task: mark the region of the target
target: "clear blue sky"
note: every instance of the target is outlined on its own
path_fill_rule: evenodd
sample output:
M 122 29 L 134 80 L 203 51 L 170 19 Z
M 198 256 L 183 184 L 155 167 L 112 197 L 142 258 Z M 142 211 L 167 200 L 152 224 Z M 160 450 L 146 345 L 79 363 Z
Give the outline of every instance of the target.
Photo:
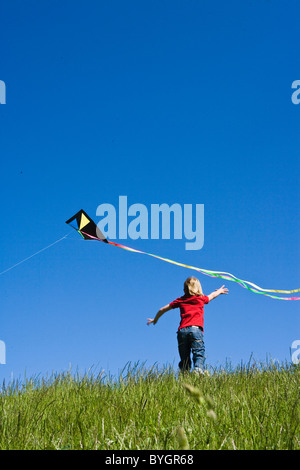
M 230 272 L 266 288 L 294 289 L 299 287 L 299 181 L 300 107 L 291 102 L 291 83 L 299 78 L 299 3 L 295 1 L 162 1 L 40 1 L 5 0 L 1 7 L 1 53 L 0 76 L 7 86 L 6 105 L 0 105 L 1 199 L 0 272 L 71 232 L 64 222 L 82 207 L 95 219 L 97 206 L 102 203 L 118 204 L 119 195 L 126 195 L 129 203 L 205 204 L 205 243 L 200 251 L 186 251 L 184 240 L 126 240 L 129 246 L 203 268 Z M 181 295 L 185 277 L 198 273 L 96 242 L 84 242 L 75 231 L 70 237 L 0 277 L 0 339 L 6 343 L 6 365 L 0 365 L 0 378 L 20 377 L 68 370 L 70 366 L 83 372 L 91 367 L 115 374 L 124 367 L 127 361 L 178 365 L 176 333 L 179 322 L 179 310 L 168 312 L 155 327 L 146 327 L 146 318 L 154 316 L 159 308 Z M 265 362 L 267 356 L 280 361 L 290 360 L 290 346 L 299 336 L 299 302 L 275 300 L 249 292 L 232 282 L 228 282 L 229 295 L 218 298 L 205 308 L 205 336 L 207 365 L 218 366 L 229 360 L 236 364 L 251 357 Z M 205 293 L 209 293 L 223 283 L 198 274 Z

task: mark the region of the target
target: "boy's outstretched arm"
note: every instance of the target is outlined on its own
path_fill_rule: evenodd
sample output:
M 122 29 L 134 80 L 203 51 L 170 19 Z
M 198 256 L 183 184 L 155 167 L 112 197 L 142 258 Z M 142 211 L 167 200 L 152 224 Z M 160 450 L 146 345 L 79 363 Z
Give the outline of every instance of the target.
M 215 291 L 208 295 L 208 297 L 210 301 L 217 297 L 221 294 L 228 294 L 228 289 L 224 287 L 226 286 L 224 285 L 220 288 L 215 290 Z
M 164 307 L 161 308 L 157 313 L 154 319 L 148 318 L 147 321 L 147 325 L 150 325 L 152 323 L 155 325 L 160 317 L 165 313 L 170 310 L 171 310 L 170 304 L 169 304 Z

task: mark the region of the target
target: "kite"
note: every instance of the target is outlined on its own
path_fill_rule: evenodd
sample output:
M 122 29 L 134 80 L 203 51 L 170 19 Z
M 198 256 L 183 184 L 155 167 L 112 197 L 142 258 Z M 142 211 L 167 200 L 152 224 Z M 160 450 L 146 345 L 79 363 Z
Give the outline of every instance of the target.
M 235 282 L 254 293 L 261 294 L 275 299 L 286 300 L 300 300 L 300 297 L 282 297 L 274 295 L 275 293 L 292 294 L 290 293 L 300 292 L 300 289 L 288 290 L 282 290 L 264 289 L 251 282 L 237 278 L 237 277 L 230 273 L 219 271 L 214 271 L 187 265 L 175 261 L 155 255 L 151 253 L 145 252 L 119 244 L 111 241 L 106 238 L 92 219 L 88 216 L 84 210 L 81 210 L 65 222 L 72 227 L 86 240 L 98 240 L 134 253 L 138 253 L 150 256 L 163 261 L 182 267 L 197 271 L 205 275 Z
M 91 240 L 96 239 L 101 240 L 108 243 L 108 241 L 94 222 L 87 214 L 84 210 L 81 210 L 68 220 L 65 222 L 73 228 L 86 240 Z M 84 229 L 84 231 L 81 230 Z

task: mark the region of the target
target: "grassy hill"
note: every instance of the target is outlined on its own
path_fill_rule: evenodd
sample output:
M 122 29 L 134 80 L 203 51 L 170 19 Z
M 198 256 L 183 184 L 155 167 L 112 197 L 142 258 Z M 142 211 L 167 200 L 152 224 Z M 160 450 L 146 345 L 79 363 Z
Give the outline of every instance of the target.
M 156 367 L 148 369 L 142 366 L 127 366 L 116 380 L 100 374 L 96 377 L 89 374 L 82 377 L 67 373 L 54 376 L 49 379 L 34 378 L 21 385 L 16 382 L 0 389 L 0 449 L 102 449 L 117 450 L 148 449 L 152 450 L 203 449 L 300 449 L 299 420 L 299 385 L 300 367 L 295 365 L 277 366 L 247 365 L 231 370 L 216 370 L 211 375 L 200 378 L 192 373 L 187 375 L 179 375 L 170 368 L 160 370 Z

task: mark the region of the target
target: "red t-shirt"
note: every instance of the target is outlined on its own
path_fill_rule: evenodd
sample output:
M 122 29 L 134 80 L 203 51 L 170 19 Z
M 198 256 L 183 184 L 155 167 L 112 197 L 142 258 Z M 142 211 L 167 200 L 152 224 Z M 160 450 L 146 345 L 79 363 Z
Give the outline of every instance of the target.
M 195 295 L 193 296 L 185 295 L 178 298 L 169 304 L 172 309 L 176 308 L 180 308 L 181 321 L 178 330 L 185 327 L 190 326 L 199 326 L 203 329 L 203 319 L 204 313 L 203 306 L 209 302 L 208 296 L 204 295 Z

